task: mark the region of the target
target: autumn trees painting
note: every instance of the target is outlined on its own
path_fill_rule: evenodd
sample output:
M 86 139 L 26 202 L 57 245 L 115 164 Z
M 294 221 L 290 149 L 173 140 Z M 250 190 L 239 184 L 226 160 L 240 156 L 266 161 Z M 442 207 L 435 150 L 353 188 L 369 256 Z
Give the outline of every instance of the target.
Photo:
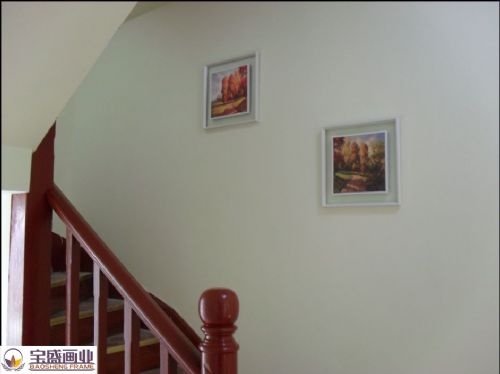
M 215 118 L 248 113 L 249 102 L 248 87 L 248 75 L 249 65 L 242 65 L 236 68 L 212 74 L 211 79 L 211 85 L 212 89 L 211 96 L 211 118 Z
M 368 133 L 346 136 L 336 136 L 332 138 L 333 142 L 333 194 L 387 192 L 386 155 L 387 132 L 383 131 L 381 132 Z
M 205 66 L 204 73 L 203 128 L 208 129 L 234 125 L 246 124 L 259 122 L 260 95 L 259 72 L 259 52 L 253 52 L 253 53 L 219 61 Z

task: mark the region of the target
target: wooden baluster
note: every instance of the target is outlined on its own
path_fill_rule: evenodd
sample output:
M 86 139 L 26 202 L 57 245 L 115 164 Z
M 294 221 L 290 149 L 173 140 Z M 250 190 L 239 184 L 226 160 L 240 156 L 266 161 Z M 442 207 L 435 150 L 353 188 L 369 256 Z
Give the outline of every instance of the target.
M 239 303 L 236 293 L 231 290 L 222 288 L 214 288 L 205 291 L 200 297 L 199 306 L 199 311 L 200 317 L 203 322 L 202 330 L 206 337 L 199 347 L 202 353 L 202 374 L 237 374 L 237 353 L 239 346 L 235 340 L 233 334 L 237 328 L 234 324 L 238 316 L 239 310 Z
M 161 344 L 160 355 L 161 359 L 160 374 L 177 374 L 178 365 L 177 364 L 173 357 L 168 351 L 167 347 L 163 343 Z
M 80 250 L 78 244 L 74 238 L 71 230 L 67 227 L 66 252 L 66 328 L 65 332 L 66 338 L 66 345 L 78 345 L 79 332 L 79 328 L 78 324 L 79 320 L 79 304 L 80 260 Z
M 140 325 L 140 321 L 137 315 L 128 301 L 125 301 L 124 308 L 124 329 L 125 351 L 124 360 L 125 358 L 125 374 L 138 374 L 140 368 L 139 361 Z
M 101 271 L 98 264 L 94 261 L 93 282 L 94 308 L 94 345 L 97 346 L 98 362 L 97 361 L 98 369 L 100 374 L 105 374 L 105 368 L 107 348 L 107 311 L 108 289 L 108 280 Z

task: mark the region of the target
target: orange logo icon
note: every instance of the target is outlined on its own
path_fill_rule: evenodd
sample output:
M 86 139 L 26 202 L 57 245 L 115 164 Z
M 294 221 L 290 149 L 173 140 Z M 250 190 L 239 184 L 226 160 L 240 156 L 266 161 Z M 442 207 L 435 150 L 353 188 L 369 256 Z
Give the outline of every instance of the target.
M 5 352 L 3 359 L 4 362 L 2 364 L 3 368 L 7 371 L 18 371 L 22 369 L 24 365 L 23 361 L 23 357 L 20 351 L 14 348 L 11 348 Z

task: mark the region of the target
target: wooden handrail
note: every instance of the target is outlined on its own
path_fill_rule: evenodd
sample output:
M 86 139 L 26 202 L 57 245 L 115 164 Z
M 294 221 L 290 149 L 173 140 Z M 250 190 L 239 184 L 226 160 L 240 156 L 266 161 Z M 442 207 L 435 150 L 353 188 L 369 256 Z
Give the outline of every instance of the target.
M 198 347 L 202 341 L 201 339 L 191 327 L 176 311 L 176 310 L 171 307 L 153 294 L 149 293 L 150 295 L 155 301 L 162 309 L 172 321 L 195 346 Z
M 160 307 L 127 270 L 104 242 L 78 212 L 58 187 L 54 185 L 47 193 L 47 198 L 53 209 L 70 230 L 76 239 L 101 270 L 106 277 L 129 304 L 137 315 L 159 339 L 161 344 L 165 345 L 172 356 L 183 369 L 190 374 L 201 374 L 201 353 L 167 316 Z

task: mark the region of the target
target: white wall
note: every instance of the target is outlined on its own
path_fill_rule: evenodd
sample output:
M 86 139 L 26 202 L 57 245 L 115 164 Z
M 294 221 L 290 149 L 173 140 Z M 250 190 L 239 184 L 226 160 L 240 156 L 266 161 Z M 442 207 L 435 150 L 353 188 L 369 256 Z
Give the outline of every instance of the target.
M 2 190 L 15 191 L 28 191 L 30 187 L 31 164 L 32 154 L 31 148 L 14 147 L 2 145 L 1 150 L 2 158 L 1 162 L 2 166 L 2 178 L 1 182 Z
M 63 2 L 40 2 L 26 1 L 20 2 L 6 1 L 1 3 L 2 15 L 1 21 L 2 39 L 2 130 L 2 144 L 26 148 L 35 149 L 69 99 L 106 46 L 113 35 L 137 2 Z
M 498 372 L 498 130 L 499 126 L 498 95 L 498 4 L 416 3 L 184 3 L 163 7 L 129 22 L 121 28 L 59 118 L 56 180 L 142 284 L 178 309 L 195 327 L 200 325 L 196 310 L 198 296 L 209 286 L 226 286 L 237 290 L 242 305 L 238 333 L 241 373 L 326 374 L 493 374 Z M 401 120 L 402 170 L 401 178 L 403 202 L 400 208 L 379 207 L 326 209 L 320 206 L 320 127 L 400 116 Z M 207 131 L 202 129 L 202 66 L 256 50 L 261 50 L 262 123 Z

